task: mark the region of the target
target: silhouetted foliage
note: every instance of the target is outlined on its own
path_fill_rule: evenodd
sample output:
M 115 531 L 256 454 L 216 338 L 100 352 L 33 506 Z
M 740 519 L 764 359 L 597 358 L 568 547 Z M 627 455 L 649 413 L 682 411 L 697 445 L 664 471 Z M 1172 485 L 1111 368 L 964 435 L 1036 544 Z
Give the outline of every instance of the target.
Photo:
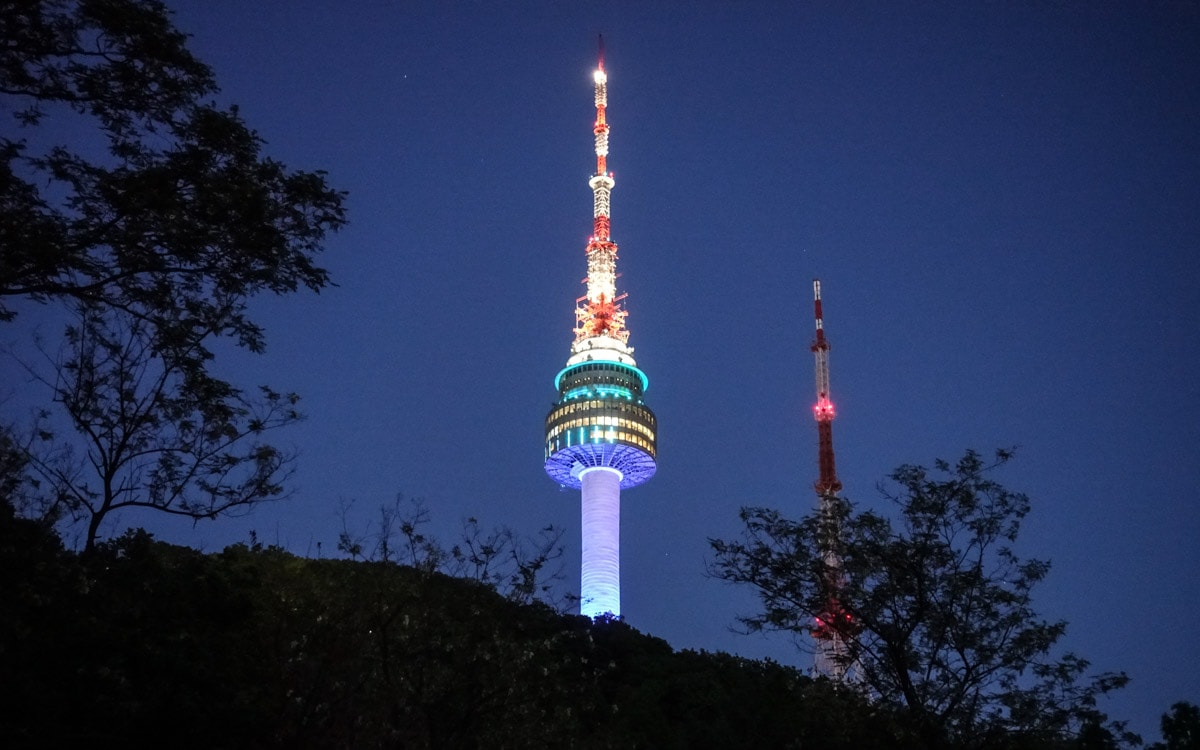
M 871 511 L 856 511 L 845 499 L 834 502 L 826 515 L 816 511 L 795 522 L 767 508 L 745 508 L 740 515 L 747 526 L 742 540 L 711 540 L 715 555 L 711 572 L 728 581 L 751 584 L 759 593 L 763 611 L 740 619 L 749 630 L 784 630 L 807 636 L 833 597 L 850 617 L 832 623 L 848 644 L 848 665 L 871 695 L 886 705 L 902 706 L 915 734 L 928 746 L 1008 747 L 1015 737 L 1053 744 L 1104 718 L 1095 708 L 1096 697 L 1127 683 L 1124 673 L 1108 673 L 1084 680 L 1088 662 L 1072 654 L 1053 656 L 1067 623 L 1042 619 L 1032 607 L 1032 589 L 1050 570 L 1047 561 L 1019 558 L 1011 548 L 1030 505 L 1026 495 L 1009 491 L 990 477 L 989 472 L 1008 461 L 1011 453 L 1001 450 L 992 465 L 970 451 L 954 466 L 938 460 L 932 471 L 921 466 L 902 466 L 889 477 L 898 489 L 884 491 L 901 516 L 898 523 Z M 822 547 L 831 526 L 835 527 L 840 568 L 834 570 Z M 1112 727 L 1123 738 L 1123 724 Z
M 290 456 L 261 440 L 264 433 L 300 420 L 295 394 L 280 394 L 262 386 L 257 400 L 192 365 L 189 351 L 162 357 L 143 321 L 119 313 L 83 309 L 77 323 L 67 328 L 65 345 L 53 363 L 50 377 L 30 371 L 52 394 L 54 405 L 65 414 L 78 439 L 54 431 L 51 409 L 45 410 L 24 450 L 30 481 L 38 489 L 35 516 L 53 521 L 64 518 L 85 523 L 84 550 L 92 551 L 105 519 L 124 508 L 146 508 L 199 520 L 245 511 L 261 501 L 281 496 Z
M 1149 750 L 1200 750 L 1200 707 L 1188 702 L 1179 702 L 1172 705 L 1170 712 L 1162 715 L 1160 723 L 1163 741 L 1150 746 Z
M 353 503 L 344 503 L 342 509 L 343 528 L 339 535 L 337 549 L 351 558 L 381 562 L 397 562 L 422 571 L 439 573 L 484 583 L 511 600 L 526 603 L 538 601 L 562 608 L 576 602 L 575 597 L 555 595 L 555 583 L 562 578 L 562 529 L 551 525 L 542 528 L 535 536 L 525 536 L 503 526 L 486 530 L 474 516 L 464 520 L 457 541 L 448 545 L 429 534 L 430 513 L 422 498 L 406 498 L 398 493 L 392 504 L 379 507 L 378 521 L 357 532 L 351 530 L 350 511 Z
M 0 108 L 14 118 L 0 139 L 0 320 L 13 320 L 21 302 L 59 303 L 79 321 L 67 327 L 62 347 L 49 347 L 50 372 L 25 361 L 79 437 L 71 438 L 52 408 L 42 409 L 31 431 L 8 430 L 8 439 L 21 449 L 34 487 L 12 500 L 20 512 L 50 521 L 85 520 L 84 545 L 91 550 L 105 517 L 120 507 L 152 508 L 197 519 L 215 517 L 281 494 L 288 456 L 260 440 L 261 432 L 296 420 L 295 397 L 264 387 L 255 398 L 213 374 L 214 342 L 226 338 L 257 353 L 264 346 L 264 332 L 247 314 L 248 302 L 256 293 L 322 289 L 330 280 L 316 260 L 327 235 L 344 225 L 343 195 L 327 186 L 324 173 L 296 171 L 262 154 L 263 140 L 243 122 L 235 108 L 217 106 L 213 72 L 191 54 L 164 5 L 156 0 L 32 0 L 0 3 Z
M 261 155 L 262 140 L 242 121 L 235 108 L 222 109 L 210 100 L 218 90 L 211 70 L 186 50 L 186 36 L 173 27 L 167 9 L 157 0 L 32 0 L 0 3 L 0 105 L 14 117 L 23 137 L 0 140 L 0 319 L 14 316 L 9 300 L 73 298 L 106 311 L 109 307 L 137 315 L 185 340 L 196 325 L 201 331 L 233 336 L 254 350 L 262 345 L 262 331 L 245 316 L 245 299 L 259 292 L 291 292 L 302 286 L 319 289 L 328 283 L 327 273 L 313 263 L 327 232 L 343 225 L 342 195 L 326 186 L 323 173 L 297 172 Z M 53 131 L 38 127 L 52 114 L 56 120 Z
M 299 558 L 276 548 L 240 544 L 211 555 L 154 541 L 140 530 L 98 544 L 86 557 L 64 550 L 50 530 L 6 511 L 0 518 L 0 576 L 11 595 L 0 617 L 0 672 L 21 691 L 0 704 L 0 720 L 8 747 L 54 747 L 75 744 L 188 748 L 703 748 L 820 747 L 832 749 L 906 747 L 891 711 L 785 666 L 718 654 L 681 652 L 620 622 L 559 614 L 544 605 L 515 603 L 483 584 L 393 563 Z

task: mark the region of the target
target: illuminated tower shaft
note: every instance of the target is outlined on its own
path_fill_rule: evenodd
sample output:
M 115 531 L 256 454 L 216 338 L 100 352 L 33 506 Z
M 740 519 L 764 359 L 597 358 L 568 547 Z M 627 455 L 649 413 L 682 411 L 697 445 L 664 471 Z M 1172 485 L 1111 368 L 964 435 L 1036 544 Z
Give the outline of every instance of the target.
M 587 265 L 586 294 L 576 301 L 574 339 L 566 365 L 554 381 L 560 397 L 546 417 L 545 470 L 560 485 L 581 489 L 582 542 L 581 613 L 590 617 L 621 614 L 619 548 L 620 491 L 645 483 L 656 471 L 656 417 L 642 400 L 649 381 L 636 364 L 625 327 L 626 312 L 616 289 L 617 246 L 610 237 L 610 195 L 615 182 L 607 169 L 609 127 L 606 120 L 607 84 L 602 47 L 598 67 L 594 74 L 596 117 L 594 129 L 597 168 L 589 183 L 593 193 L 593 232 L 586 247 Z
M 813 632 L 815 640 L 815 671 L 841 682 L 847 677 L 848 651 L 844 635 L 850 620 L 837 600 L 836 593 L 841 581 L 841 562 L 837 553 L 838 532 L 832 512 L 834 500 L 842 485 L 836 474 L 832 435 L 832 423 L 835 416 L 834 407 L 830 399 L 829 346 L 824 333 L 820 281 L 813 280 L 816 337 L 811 347 L 815 357 L 817 401 L 813 409 L 818 428 L 819 479 L 814 485 L 818 495 L 823 525 L 822 554 L 829 573 L 828 586 L 832 593 L 825 611 L 815 620 Z

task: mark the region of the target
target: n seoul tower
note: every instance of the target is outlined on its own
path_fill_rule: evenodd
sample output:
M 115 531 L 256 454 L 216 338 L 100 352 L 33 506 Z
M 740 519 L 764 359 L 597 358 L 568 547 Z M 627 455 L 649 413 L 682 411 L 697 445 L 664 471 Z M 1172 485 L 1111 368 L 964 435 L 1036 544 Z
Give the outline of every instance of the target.
M 624 294 L 616 293 L 617 244 L 610 237 L 610 194 L 615 182 L 607 169 L 609 126 L 606 121 L 607 83 L 601 38 L 598 69 L 594 72 L 596 117 L 594 129 L 597 170 L 588 183 L 593 193 L 593 231 L 586 247 L 587 268 L 586 295 L 576 300 L 574 340 L 564 369 L 554 379 L 560 397 L 545 419 L 545 471 L 562 486 L 581 489 L 582 527 L 581 614 L 591 617 L 620 614 L 619 534 L 620 492 L 646 482 L 656 471 L 656 417 L 642 400 L 649 380 L 636 364 L 625 324 Z
M 824 334 L 820 280 L 814 280 L 815 339 L 811 347 L 815 357 L 815 368 L 817 400 L 813 408 L 818 428 L 818 480 L 814 485 L 818 498 L 820 513 L 825 522 L 821 543 L 823 559 L 827 570 L 827 587 L 832 592 L 822 614 L 815 618 L 812 634 L 816 641 L 814 669 L 818 673 L 841 683 L 848 678 L 850 669 L 846 634 L 852 631 L 853 622 L 838 600 L 837 593 L 842 581 L 841 560 L 838 554 L 838 529 L 833 525 L 832 511 L 837 493 L 842 489 L 842 482 L 837 478 L 833 447 L 832 426 L 835 410 L 830 398 L 829 354 L 830 346 Z

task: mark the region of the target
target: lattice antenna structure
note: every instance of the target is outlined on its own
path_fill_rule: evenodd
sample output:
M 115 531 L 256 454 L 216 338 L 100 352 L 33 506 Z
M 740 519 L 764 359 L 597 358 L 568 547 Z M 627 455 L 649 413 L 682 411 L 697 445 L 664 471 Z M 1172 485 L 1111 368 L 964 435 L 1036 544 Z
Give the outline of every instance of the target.
M 645 483 L 656 471 L 657 419 L 643 399 L 649 381 L 632 356 L 623 299 L 616 289 L 617 244 L 611 238 L 610 200 L 615 181 L 607 169 L 610 128 L 607 121 L 608 82 L 601 39 L 598 67 L 594 73 L 596 119 L 593 127 L 597 170 L 588 182 L 593 194 L 593 230 L 586 247 L 586 294 L 576 301 L 574 338 L 566 364 L 554 381 L 559 396 L 545 420 L 545 470 L 559 485 L 581 490 L 581 613 L 590 617 L 621 616 L 619 546 L 620 491 Z
M 811 346 L 815 359 L 817 401 L 813 408 L 818 430 L 818 479 L 814 486 L 818 496 L 819 508 L 823 523 L 822 553 L 827 573 L 826 588 L 830 592 L 825 610 L 815 620 L 812 633 L 815 640 L 814 667 L 816 672 L 843 683 L 851 676 L 849 651 L 846 639 L 852 631 L 853 620 L 839 602 L 837 594 L 842 582 L 841 561 L 838 551 L 840 536 L 835 512 L 836 495 L 843 487 L 836 474 L 832 434 L 835 411 L 830 395 L 829 354 L 830 346 L 824 331 L 820 280 L 814 280 L 815 339 Z
M 815 486 L 819 495 L 834 495 L 842 489 L 842 483 L 837 479 L 832 437 L 832 425 L 835 415 L 834 406 L 830 399 L 829 353 L 830 347 L 824 332 L 820 281 L 814 279 L 815 339 L 811 346 L 815 359 L 817 401 L 814 407 L 814 415 L 818 425 L 819 451 L 819 478 Z

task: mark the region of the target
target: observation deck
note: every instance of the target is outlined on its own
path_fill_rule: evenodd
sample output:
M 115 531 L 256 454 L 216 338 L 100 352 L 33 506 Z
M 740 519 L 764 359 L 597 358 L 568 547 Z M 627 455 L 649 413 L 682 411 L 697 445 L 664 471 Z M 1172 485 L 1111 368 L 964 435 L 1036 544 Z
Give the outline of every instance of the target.
M 652 477 L 656 470 L 657 438 L 657 419 L 642 399 L 649 382 L 644 373 L 636 367 L 622 362 L 593 360 L 570 365 L 559 373 L 555 381 L 561 395 L 546 417 L 545 471 L 560 485 L 581 489 L 580 472 L 589 467 L 609 467 L 621 472 L 621 490 L 638 486 Z

